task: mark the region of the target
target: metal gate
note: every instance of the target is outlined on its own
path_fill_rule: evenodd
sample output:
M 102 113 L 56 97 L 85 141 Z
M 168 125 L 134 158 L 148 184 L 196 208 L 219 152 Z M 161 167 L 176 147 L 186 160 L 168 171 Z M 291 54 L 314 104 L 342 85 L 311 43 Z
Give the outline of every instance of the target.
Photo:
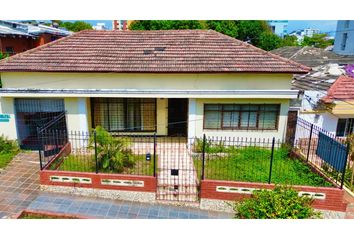
M 156 195 L 158 200 L 192 202 L 198 201 L 199 197 L 200 173 L 201 153 L 193 152 L 194 140 L 181 137 L 164 137 L 157 139 L 156 147 L 157 169 L 156 175 L 157 179 L 157 191 Z

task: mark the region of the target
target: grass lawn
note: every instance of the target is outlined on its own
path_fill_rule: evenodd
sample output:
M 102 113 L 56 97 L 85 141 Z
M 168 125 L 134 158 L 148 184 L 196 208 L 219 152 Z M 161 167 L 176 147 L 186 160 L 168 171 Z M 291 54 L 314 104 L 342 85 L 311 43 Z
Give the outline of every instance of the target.
M 90 172 L 95 172 L 95 155 L 70 155 L 65 157 L 62 163 L 57 170 L 67 171 Z M 145 175 L 152 176 L 154 171 L 153 160 L 149 161 L 145 161 L 145 155 L 133 155 L 134 161 L 135 159 L 135 164 L 133 168 L 125 168 L 122 174 Z M 99 169 L 99 172 L 103 173 L 105 170 Z M 157 158 L 156 161 L 157 163 Z
M 249 147 L 241 149 L 235 149 L 227 153 L 207 153 L 205 159 L 205 179 L 224 180 L 234 181 L 255 182 L 260 182 L 267 183 L 268 181 L 270 169 L 270 157 L 271 151 L 267 149 L 263 149 L 256 147 Z M 312 172 L 310 167 L 301 161 L 301 160 L 289 158 L 285 149 L 280 148 L 275 150 L 272 171 L 271 183 L 280 184 L 286 184 L 312 186 L 332 186 L 332 184 L 327 181 L 316 173 Z M 201 160 L 194 159 L 194 162 L 197 169 L 201 169 Z
M 17 152 L 12 152 L 10 153 L 0 153 L 0 168 L 5 168 L 10 162 L 13 158 L 15 155 L 16 157 Z
M 20 219 L 78 219 L 78 217 L 72 216 L 64 216 L 58 215 L 58 216 L 42 214 L 43 213 L 25 213 L 18 218 Z

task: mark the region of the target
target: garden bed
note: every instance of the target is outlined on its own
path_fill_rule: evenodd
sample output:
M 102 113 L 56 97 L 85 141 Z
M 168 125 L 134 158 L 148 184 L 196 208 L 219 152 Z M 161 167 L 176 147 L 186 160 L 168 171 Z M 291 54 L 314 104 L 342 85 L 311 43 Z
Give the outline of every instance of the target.
M 0 136 L 0 169 L 5 168 L 11 161 L 19 152 L 20 151 L 16 141 L 10 140 L 2 136 Z
M 269 179 L 271 164 L 271 150 L 257 147 L 243 147 L 245 148 L 235 149 L 226 152 L 212 153 L 206 153 L 205 158 L 205 166 L 204 175 L 205 179 L 216 180 L 252 182 L 268 183 Z M 278 184 L 285 184 L 322 187 L 330 187 L 334 185 L 328 181 L 313 170 L 310 166 L 300 159 L 289 157 L 287 149 L 281 148 L 274 149 L 274 156 L 272 164 L 271 177 L 270 176 L 271 183 Z M 199 158 L 194 160 L 197 169 L 201 169 L 202 162 Z

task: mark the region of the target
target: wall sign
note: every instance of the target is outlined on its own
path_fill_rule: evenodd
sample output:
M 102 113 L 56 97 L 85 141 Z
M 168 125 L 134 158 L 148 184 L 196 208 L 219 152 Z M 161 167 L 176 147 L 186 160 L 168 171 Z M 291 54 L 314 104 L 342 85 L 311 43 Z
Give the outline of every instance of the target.
M 9 122 L 10 120 L 10 115 L 8 114 L 0 114 L 0 122 Z

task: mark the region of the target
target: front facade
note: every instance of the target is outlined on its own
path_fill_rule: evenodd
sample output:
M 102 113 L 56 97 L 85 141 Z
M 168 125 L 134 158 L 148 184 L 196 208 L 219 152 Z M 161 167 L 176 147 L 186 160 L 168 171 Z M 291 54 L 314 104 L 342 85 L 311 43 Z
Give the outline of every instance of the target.
M 333 51 L 338 54 L 343 55 L 354 55 L 354 30 L 353 32 L 354 24 L 354 20 L 340 20 L 337 22 L 337 26 L 334 45 Z
M 53 55 L 43 55 L 39 62 L 50 60 L 55 62 L 46 69 L 36 69 L 39 65 L 21 58 L 15 58 L 3 61 L 0 68 L 3 87 L 0 91 L 0 113 L 5 120 L 1 124 L 0 133 L 17 140 L 26 148 L 32 138 L 36 137 L 36 129 L 65 111 L 66 117 L 66 130 L 87 132 L 92 128 L 99 125 L 112 133 L 167 136 L 201 137 L 205 134 L 210 137 L 273 138 L 281 139 L 285 138 L 289 100 L 297 97 L 297 91 L 291 90 L 292 72 L 306 72 L 310 69 L 303 66 L 257 49 L 251 46 L 212 31 L 154 31 L 139 37 L 150 43 L 137 50 L 136 60 L 126 59 L 121 63 L 117 59 L 114 67 L 120 68 L 129 62 L 130 66 L 131 72 L 108 69 L 102 71 L 112 60 L 112 54 L 107 52 L 106 59 L 102 66 L 98 64 L 100 60 L 88 60 L 88 67 L 95 61 L 94 72 L 85 67 L 70 70 L 76 63 L 65 64 L 71 56 L 64 59 L 58 52 L 58 64 Z M 211 45 L 209 56 L 203 53 L 208 49 L 202 49 L 199 53 L 189 52 L 183 57 L 174 54 L 183 42 L 190 38 L 201 39 L 211 44 L 230 44 L 226 48 L 246 48 L 242 51 L 249 51 L 249 56 L 242 56 L 235 51 L 228 55 L 229 49 L 216 50 Z M 116 39 L 130 37 L 132 42 L 137 38 L 134 32 L 86 31 L 77 35 L 88 34 L 97 38 L 101 34 L 115 34 Z M 76 42 L 75 35 L 36 50 L 39 54 L 49 51 L 53 53 L 59 45 L 67 45 L 70 40 Z M 152 51 L 148 48 L 154 40 L 156 32 L 163 48 L 155 47 Z M 234 63 L 235 69 L 245 69 L 239 72 L 229 68 L 228 62 L 239 61 L 239 67 Z M 255 67 L 258 57 L 269 62 L 263 66 Z M 74 53 L 73 57 L 85 54 L 89 54 L 89 50 Z M 171 42 L 171 33 L 175 39 L 188 38 L 180 42 Z M 212 67 L 220 63 L 224 69 L 215 71 Z M 16 61 L 27 64 L 20 70 Z M 196 62 L 198 56 L 194 56 L 189 60 L 191 54 L 198 54 L 200 63 Z M 223 60 L 219 63 L 218 56 L 221 52 Z M 140 70 L 145 63 L 148 71 Z M 164 61 L 157 66 L 156 59 Z M 111 51 L 124 51 L 123 47 Z M 118 56 L 124 58 L 125 51 Z M 161 32 L 167 41 L 160 37 Z M 141 65 L 135 64 L 142 59 Z M 189 72 L 188 67 L 193 69 Z M 214 58 L 209 57 L 214 54 Z

